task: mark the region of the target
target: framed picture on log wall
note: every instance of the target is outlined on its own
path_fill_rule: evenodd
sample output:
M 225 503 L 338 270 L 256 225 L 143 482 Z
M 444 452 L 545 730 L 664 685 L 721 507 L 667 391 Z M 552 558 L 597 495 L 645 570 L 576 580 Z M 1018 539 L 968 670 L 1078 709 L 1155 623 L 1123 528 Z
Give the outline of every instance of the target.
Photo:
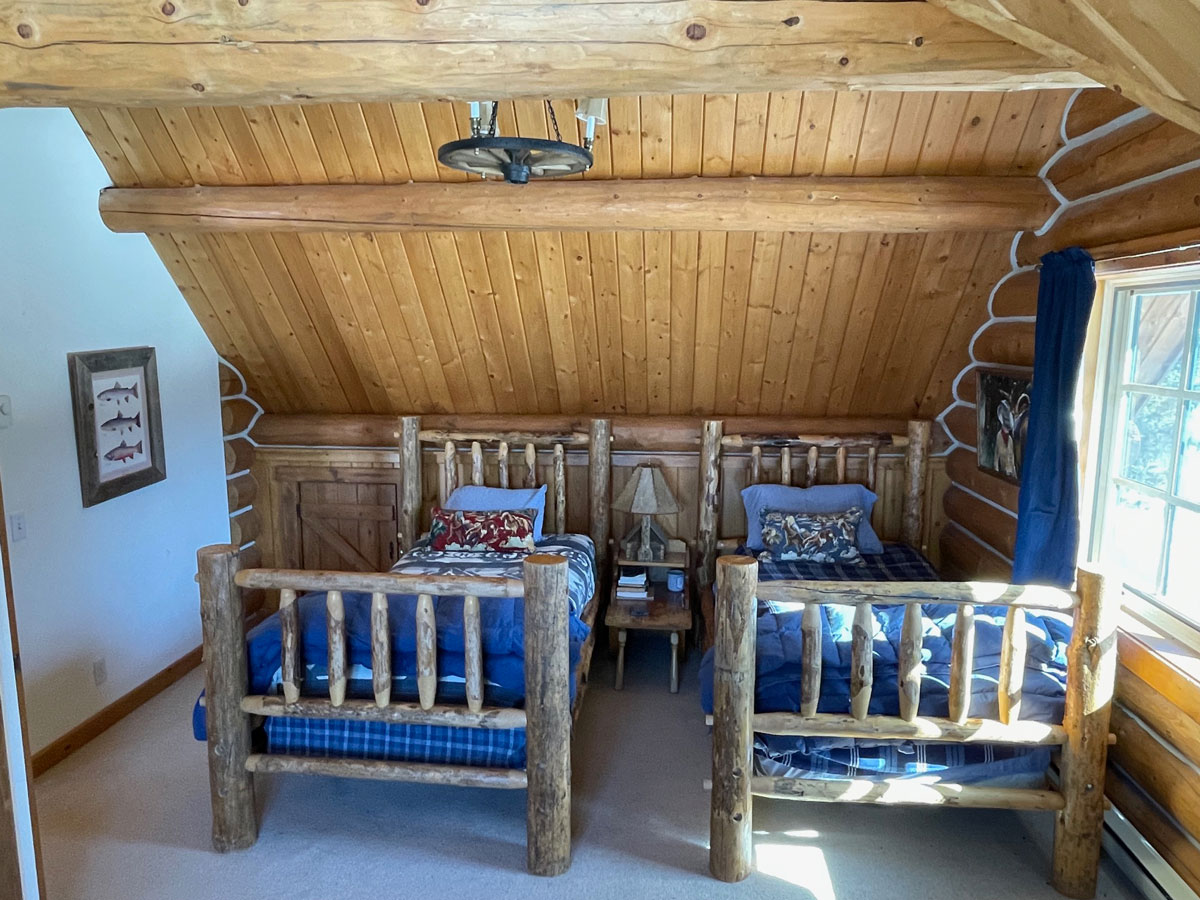
M 998 369 L 980 369 L 978 373 L 977 398 L 978 431 L 977 440 L 977 464 L 980 469 L 1014 483 L 1020 483 L 1027 432 L 1031 393 L 1031 379 L 1026 375 Z
M 165 479 L 166 473 L 155 350 L 151 346 L 68 354 L 68 359 L 83 506 L 89 507 Z

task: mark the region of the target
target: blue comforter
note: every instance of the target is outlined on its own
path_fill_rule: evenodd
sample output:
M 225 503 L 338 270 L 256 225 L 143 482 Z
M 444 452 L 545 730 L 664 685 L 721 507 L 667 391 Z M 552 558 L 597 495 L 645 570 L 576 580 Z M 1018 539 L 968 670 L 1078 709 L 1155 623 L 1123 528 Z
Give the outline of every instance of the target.
M 760 712 L 799 711 L 802 662 L 801 608 L 785 604 L 759 603 L 757 627 L 756 709 Z M 1062 615 L 1028 610 L 1026 618 L 1027 651 L 1022 718 L 1043 721 L 1061 721 L 1066 680 L 1066 646 L 1070 636 L 1070 618 Z M 807 563 L 760 563 L 759 580 L 802 578 L 809 580 L 937 580 L 936 574 L 916 551 L 902 545 L 888 545 L 883 555 L 869 556 L 867 568 Z M 956 606 L 948 604 L 922 605 L 924 678 L 921 687 L 920 715 L 943 716 L 948 715 L 948 683 Z M 822 684 L 819 712 L 844 713 L 849 711 L 853 607 L 822 606 Z M 897 686 L 900 637 L 904 606 L 874 606 L 874 685 L 869 713 L 895 715 L 900 711 Z M 1006 610 L 1001 607 L 981 607 L 976 610 L 976 636 L 970 714 L 995 718 L 1002 631 Z M 712 650 L 701 663 L 702 702 L 706 711 L 712 708 Z
M 486 704 L 498 706 L 520 706 L 524 700 L 524 601 L 519 598 L 480 598 Z M 571 667 L 574 672 L 591 628 L 581 618 L 595 590 L 597 574 L 593 542 L 586 535 L 548 535 L 537 544 L 539 552 L 564 555 L 568 561 L 569 634 Z M 393 565 L 393 573 L 475 575 L 522 578 L 523 553 L 487 553 L 437 552 L 420 543 Z M 464 641 L 461 597 L 438 597 L 434 599 L 438 650 L 438 702 L 464 702 Z M 309 593 L 297 599 L 301 631 L 301 660 L 304 672 L 303 693 L 328 697 L 327 667 L 328 649 L 324 593 Z M 416 596 L 389 595 L 389 623 L 392 639 L 393 700 L 416 699 Z M 370 594 L 346 592 L 343 597 L 346 615 L 348 696 L 371 697 Z M 275 693 L 280 681 L 281 629 L 277 615 L 257 625 L 247 636 L 250 692 Z M 193 715 L 196 738 L 204 740 L 203 704 L 199 700 Z M 285 720 L 269 720 L 268 726 L 288 727 Z

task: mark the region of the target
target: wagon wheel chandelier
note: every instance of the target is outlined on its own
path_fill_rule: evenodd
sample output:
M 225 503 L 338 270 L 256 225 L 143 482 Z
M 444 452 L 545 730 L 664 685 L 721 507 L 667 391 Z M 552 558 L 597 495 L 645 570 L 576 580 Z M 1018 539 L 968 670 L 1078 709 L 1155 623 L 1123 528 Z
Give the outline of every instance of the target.
M 471 137 L 442 144 L 438 151 L 438 159 L 443 165 L 487 178 L 495 177 L 514 184 L 525 184 L 532 178 L 558 177 L 583 172 L 593 165 L 592 147 L 597 123 L 602 124 L 606 121 L 606 99 L 579 101 L 575 116 L 585 122 L 586 130 L 582 146 L 563 140 L 551 100 L 544 101 L 555 136 L 555 140 L 502 136 L 498 132 L 498 101 L 471 101 L 470 106 Z M 485 111 L 488 115 L 488 123 L 485 131 L 483 124 Z

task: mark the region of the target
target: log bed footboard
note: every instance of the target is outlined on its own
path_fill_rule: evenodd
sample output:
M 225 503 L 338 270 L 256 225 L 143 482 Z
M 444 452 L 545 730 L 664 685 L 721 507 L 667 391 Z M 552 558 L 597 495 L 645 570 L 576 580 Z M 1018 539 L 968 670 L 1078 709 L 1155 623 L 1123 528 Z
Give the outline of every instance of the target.
M 1106 600 L 1106 579 L 1092 570 L 1079 568 L 1075 592 L 1055 588 L 968 582 L 849 582 L 757 581 L 757 562 L 750 557 L 726 556 L 716 559 L 716 631 L 713 697 L 713 766 L 710 830 L 710 870 L 717 879 L 737 882 L 751 873 L 752 795 L 801 800 L 1053 810 L 1056 814 L 1052 885 L 1067 897 L 1088 898 L 1094 896 L 1102 830 L 1104 773 L 1109 739 L 1109 715 L 1116 669 L 1115 604 Z M 1062 747 L 1058 790 L 840 779 L 789 779 L 754 775 L 753 733 L 1050 745 Z M 800 713 L 755 713 L 756 603 L 764 598 L 802 605 L 803 662 Z M 1024 610 L 1028 608 L 1073 612 L 1064 716 L 1061 725 L 1023 721 L 1020 716 L 1025 654 Z M 918 717 L 922 675 L 920 603 L 951 603 L 959 606 L 951 655 L 950 716 Z M 816 713 L 821 684 L 820 605 L 853 605 L 851 707 L 847 714 Z M 968 719 L 973 657 L 975 606 L 1007 607 L 1001 655 L 998 719 Z M 900 716 L 880 716 L 867 714 L 873 689 L 871 605 L 905 605 L 898 684 Z
M 286 772 L 452 785 L 527 790 L 527 869 L 535 875 L 558 875 L 570 866 L 570 738 L 572 722 L 568 628 L 568 563 L 561 555 L 533 554 L 525 559 L 523 581 L 473 576 L 319 572 L 261 569 L 238 571 L 238 547 L 214 544 L 197 552 L 205 651 L 207 731 L 214 847 L 221 851 L 248 848 L 257 838 L 253 775 L 257 772 Z M 251 753 L 252 715 L 368 720 L 397 724 L 431 724 L 478 728 L 525 728 L 527 768 L 520 770 L 339 758 L 322 758 Z M 524 598 L 526 708 L 484 707 L 480 598 Z M 242 588 L 280 590 L 283 697 L 249 694 L 246 641 L 243 629 Z M 433 596 L 464 596 L 463 617 L 467 703 L 460 706 L 435 703 L 437 684 L 437 636 Z M 300 697 L 303 668 L 296 592 L 308 590 L 327 593 L 329 697 Z M 416 594 L 418 704 L 391 701 L 391 638 L 387 594 Z M 347 646 L 343 594 L 346 590 L 372 593 L 371 637 L 374 699 L 346 699 Z

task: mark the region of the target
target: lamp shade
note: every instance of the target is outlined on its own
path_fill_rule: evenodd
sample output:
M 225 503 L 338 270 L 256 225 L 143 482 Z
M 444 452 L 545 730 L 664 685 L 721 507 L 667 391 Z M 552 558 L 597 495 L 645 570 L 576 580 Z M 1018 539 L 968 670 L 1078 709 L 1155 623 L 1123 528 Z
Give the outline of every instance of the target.
M 645 515 L 668 514 L 678 512 L 677 504 L 660 469 L 653 466 L 639 465 L 616 499 L 612 504 L 612 508 L 620 511 Z

